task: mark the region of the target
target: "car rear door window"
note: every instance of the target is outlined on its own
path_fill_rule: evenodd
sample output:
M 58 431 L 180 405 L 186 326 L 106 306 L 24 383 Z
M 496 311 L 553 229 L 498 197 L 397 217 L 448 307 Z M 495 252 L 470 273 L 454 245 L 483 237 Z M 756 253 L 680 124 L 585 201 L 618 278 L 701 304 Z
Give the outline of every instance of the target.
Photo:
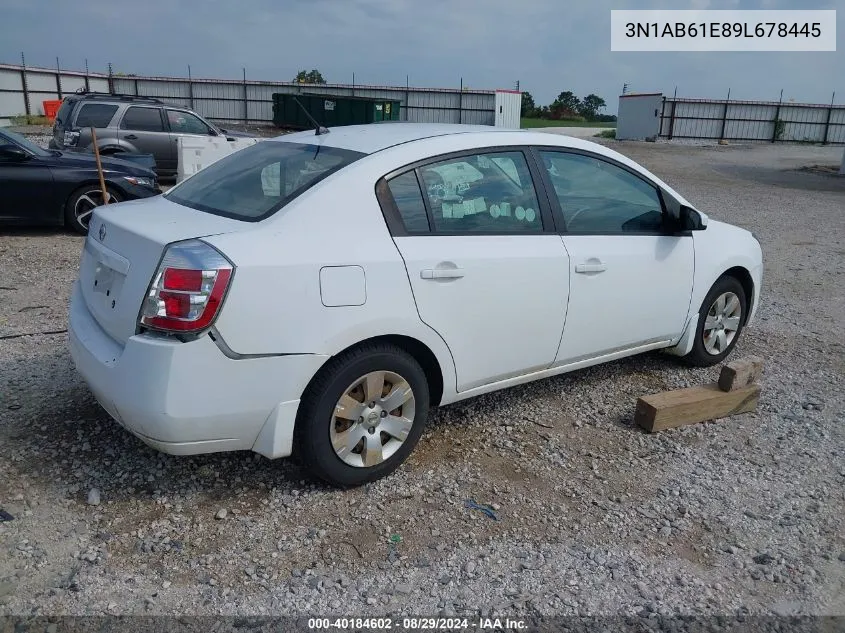
M 76 120 L 76 126 L 82 128 L 90 127 L 99 128 L 107 128 L 119 106 L 115 104 L 103 104 L 89 103 L 83 105 L 78 112 Z
M 595 157 L 574 153 L 555 151 L 541 151 L 540 155 L 559 204 L 559 213 L 567 232 L 577 234 L 661 233 L 663 225 L 662 204 L 657 188 L 641 178 L 618 166 Z
M 123 117 L 120 128 L 126 130 L 158 132 L 163 132 L 164 128 L 159 108 L 143 107 L 134 106 L 127 109 Z
M 388 181 L 388 186 L 406 231 L 411 234 L 416 233 L 428 233 L 430 230 L 428 217 L 426 212 L 425 205 L 415 171 L 409 171 Z
M 430 209 L 435 231 L 442 233 L 475 233 L 479 234 L 500 233 L 540 233 L 543 229 L 537 195 L 524 154 L 519 151 L 486 153 L 458 157 L 425 165 L 419 168 L 421 183 Z
M 166 112 L 170 131 L 174 133 L 205 135 L 209 135 L 210 131 L 209 127 L 195 115 L 182 111 L 168 109 Z
M 204 212 L 245 221 L 258 221 L 268 217 L 323 179 L 361 158 L 364 154 L 339 148 L 279 141 L 263 141 L 220 159 L 179 184 L 165 195 L 169 200 Z

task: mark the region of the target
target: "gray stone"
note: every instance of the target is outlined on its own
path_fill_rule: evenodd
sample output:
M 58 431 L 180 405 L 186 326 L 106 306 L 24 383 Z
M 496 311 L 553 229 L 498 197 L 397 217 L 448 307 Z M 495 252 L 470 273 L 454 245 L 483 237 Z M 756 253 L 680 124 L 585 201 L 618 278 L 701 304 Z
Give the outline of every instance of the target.
M 0 582 L 0 597 L 9 596 L 14 594 L 18 586 L 17 582 L 6 581 L 4 582 Z
M 412 588 L 410 584 L 404 583 L 399 583 L 393 586 L 394 593 L 404 595 L 408 595 L 412 593 Z
M 214 517 L 214 518 L 218 520 L 223 520 L 227 518 L 228 513 L 226 509 L 220 508 L 217 512 Z
M 316 589 L 323 583 L 323 579 L 319 576 L 315 576 L 308 577 L 307 584 L 311 589 Z
M 89 490 L 87 497 L 87 504 L 93 506 L 99 506 L 101 502 L 101 497 L 100 492 L 97 488 L 93 488 Z
M 470 561 L 465 564 L 464 569 L 464 570 L 467 574 L 471 574 L 475 572 L 477 565 L 474 561 Z

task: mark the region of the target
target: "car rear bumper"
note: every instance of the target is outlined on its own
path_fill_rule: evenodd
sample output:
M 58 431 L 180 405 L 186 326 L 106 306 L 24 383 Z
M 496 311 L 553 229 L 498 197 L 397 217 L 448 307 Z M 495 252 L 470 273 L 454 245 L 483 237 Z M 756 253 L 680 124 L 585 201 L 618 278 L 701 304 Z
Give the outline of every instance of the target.
M 300 396 L 313 375 L 326 360 L 326 356 L 302 354 L 241 359 L 235 360 L 226 356 L 208 335 L 189 342 L 143 334 L 132 336 L 123 347 L 104 332 L 88 309 L 76 281 L 71 299 L 68 328 L 70 352 L 76 367 L 103 408 L 122 426 L 153 447 L 166 453 L 183 455 L 235 450 L 253 450 L 271 458 L 288 456 L 291 451 L 294 424 Z

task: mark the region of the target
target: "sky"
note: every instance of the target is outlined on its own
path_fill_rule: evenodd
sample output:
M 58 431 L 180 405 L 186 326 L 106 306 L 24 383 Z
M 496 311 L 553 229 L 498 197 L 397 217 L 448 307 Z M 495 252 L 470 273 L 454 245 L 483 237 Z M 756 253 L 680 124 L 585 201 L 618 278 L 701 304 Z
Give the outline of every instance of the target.
M 216 0 L 78 0 L 45 4 L 28 0 L 4 0 L 0 28 L 0 63 L 19 63 L 23 51 L 28 65 L 55 67 L 57 55 L 63 68 L 83 69 L 87 58 L 90 70 L 105 72 L 110 61 L 115 72 L 186 77 L 189 64 L 194 77 L 241 78 L 244 67 L 248 79 L 291 80 L 299 69 L 318 68 L 330 83 L 352 83 L 377 85 L 404 85 L 408 76 L 411 86 L 456 87 L 462 82 L 472 88 L 519 88 L 530 91 L 538 104 L 549 104 L 560 91 L 569 90 L 577 95 L 598 94 L 608 102 L 608 112 L 614 112 L 624 82 L 635 92 L 675 92 L 686 97 L 724 98 L 730 88 L 732 99 L 778 99 L 782 89 L 785 101 L 829 103 L 835 90 L 837 103 L 845 103 L 845 41 L 840 34 L 837 52 L 772 53 L 696 53 L 610 52 L 610 9 L 837 9 L 837 32 L 845 34 L 845 0 Z

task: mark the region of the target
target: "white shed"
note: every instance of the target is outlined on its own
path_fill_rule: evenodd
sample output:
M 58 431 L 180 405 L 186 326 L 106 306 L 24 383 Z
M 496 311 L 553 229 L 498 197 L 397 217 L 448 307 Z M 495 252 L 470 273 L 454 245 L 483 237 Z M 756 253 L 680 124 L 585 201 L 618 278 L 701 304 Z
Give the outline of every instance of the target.
M 514 129 L 519 129 L 521 126 L 520 118 L 522 101 L 521 92 L 512 90 L 503 90 L 497 89 L 495 95 L 495 126 Z

